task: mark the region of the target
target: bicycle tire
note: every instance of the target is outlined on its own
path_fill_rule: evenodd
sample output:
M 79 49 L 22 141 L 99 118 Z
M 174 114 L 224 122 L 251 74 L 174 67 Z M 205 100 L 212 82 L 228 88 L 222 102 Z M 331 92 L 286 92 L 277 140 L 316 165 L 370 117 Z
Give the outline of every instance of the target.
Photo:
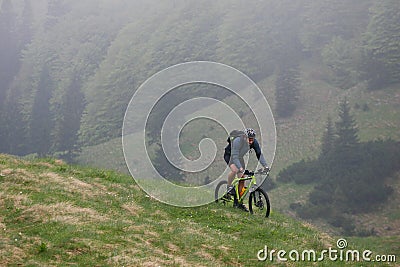
M 226 194 L 227 190 L 227 181 L 225 180 L 224 180 L 218 183 L 215 190 L 215 202 L 218 203 L 221 198 Z M 222 186 L 226 185 L 225 187 Z M 224 203 L 225 205 L 225 200 Z
M 269 198 L 267 194 L 263 189 L 259 188 L 258 187 L 255 191 L 250 193 L 249 200 L 249 210 L 251 214 L 255 214 L 264 215 L 264 211 L 265 213 L 265 217 L 269 217 L 270 213 L 270 202 Z

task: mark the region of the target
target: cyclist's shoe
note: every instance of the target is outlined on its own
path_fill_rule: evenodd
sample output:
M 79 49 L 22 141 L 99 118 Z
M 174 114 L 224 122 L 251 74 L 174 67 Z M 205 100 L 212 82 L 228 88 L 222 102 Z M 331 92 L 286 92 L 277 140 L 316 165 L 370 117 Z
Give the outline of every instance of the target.
M 245 205 L 243 204 L 239 204 L 236 206 L 239 210 L 240 209 L 246 212 L 250 212 L 249 211 Z

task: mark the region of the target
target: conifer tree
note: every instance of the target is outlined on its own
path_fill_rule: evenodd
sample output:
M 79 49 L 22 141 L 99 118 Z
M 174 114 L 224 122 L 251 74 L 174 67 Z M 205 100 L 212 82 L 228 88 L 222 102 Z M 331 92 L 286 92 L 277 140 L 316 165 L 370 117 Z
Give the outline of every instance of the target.
M 5 108 L 7 95 L 11 83 L 18 69 L 18 65 L 17 34 L 16 26 L 17 20 L 11 0 L 5 0 L 1 2 L 0 11 L 0 126 L 0 151 L 9 152 L 9 144 L 7 140 L 9 127 L 6 126 L 7 117 Z
M 78 133 L 80 125 L 82 115 L 84 108 L 84 96 L 81 90 L 81 84 L 80 77 L 76 74 L 74 74 L 71 83 L 68 87 L 63 96 L 62 102 L 55 123 L 55 129 L 53 133 L 54 139 L 54 145 L 53 150 L 58 151 L 67 152 L 67 157 L 71 157 L 71 153 L 74 149 L 75 146 L 78 139 Z
M 322 138 L 322 142 L 320 158 L 324 158 L 330 153 L 331 153 L 334 147 L 335 138 L 335 134 L 334 129 L 331 118 L 329 116 L 326 123 L 325 131 Z
M 371 9 L 371 15 L 369 24 L 366 32 L 364 36 L 364 59 L 361 67 L 365 75 L 370 89 L 378 89 L 388 84 L 393 83 L 400 82 L 400 41 L 400 6 L 398 0 L 380 0 L 375 2 L 375 4 Z
M 49 153 L 51 145 L 51 138 L 52 118 L 50 108 L 50 100 L 52 96 L 51 92 L 52 90 L 52 82 L 49 71 L 48 67 L 45 66 L 42 71 L 39 83 L 37 92 L 36 92 L 30 120 L 29 125 L 29 132 L 31 148 L 31 152 L 35 152 L 40 156 L 44 156 Z
M 17 31 L 16 27 L 17 19 L 11 0 L 3 0 L 0 9 L 0 78 L 0 110 L 4 103 L 5 98 L 11 82 L 17 71 L 18 65 L 18 52 L 17 48 L 18 46 Z
M 27 148 L 29 142 L 27 138 L 27 129 L 26 120 L 24 119 L 22 111 L 23 107 L 23 102 L 21 102 L 21 93 L 18 87 L 12 85 L 7 93 L 4 106 L 0 114 L 0 152 L 9 154 L 18 155 L 22 155 L 26 154 Z
M 301 83 L 299 71 L 298 66 L 294 65 L 282 65 L 278 71 L 277 78 L 275 83 L 276 93 L 276 112 L 279 117 L 290 117 L 294 112 L 296 108 L 299 97 L 299 92 Z
M 339 120 L 336 124 L 336 137 L 334 147 L 334 151 L 333 160 L 329 163 L 330 171 L 330 179 L 335 183 L 337 192 L 335 197 L 342 202 L 353 201 L 354 191 L 365 182 L 362 181 L 363 177 L 357 174 L 363 160 L 359 147 L 358 130 L 355 120 L 350 112 L 350 107 L 346 98 L 339 105 Z
M 340 103 L 339 110 L 339 120 L 336 124 L 336 131 L 337 137 L 335 143 L 335 147 L 341 149 L 349 149 L 354 148 L 358 145 L 359 141 L 358 136 L 358 129 L 355 120 L 350 112 L 350 107 L 346 98 Z
M 400 81 L 400 74 L 399 70 L 400 66 L 400 44 L 399 40 L 400 36 L 400 6 L 398 0 L 378 0 L 371 9 L 371 13 L 370 22 L 365 36 L 366 54 L 367 60 L 370 65 L 366 74 L 370 83 L 370 87 L 380 87 L 386 84 L 395 83 Z

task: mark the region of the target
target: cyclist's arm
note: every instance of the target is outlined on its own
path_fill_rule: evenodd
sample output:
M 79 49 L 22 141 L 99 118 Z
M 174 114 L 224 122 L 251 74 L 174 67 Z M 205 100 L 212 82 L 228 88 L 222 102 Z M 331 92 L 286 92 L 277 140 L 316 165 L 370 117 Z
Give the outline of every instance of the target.
M 241 145 L 241 138 L 236 138 L 232 141 L 231 154 L 231 158 L 233 163 L 238 169 L 242 168 L 239 157 Z
M 255 138 L 254 143 L 254 148 L 257 158 L 261 164 L 264 168 L 268 166 L 265 159 L 263 155 L 259 144 L 257 140 Z

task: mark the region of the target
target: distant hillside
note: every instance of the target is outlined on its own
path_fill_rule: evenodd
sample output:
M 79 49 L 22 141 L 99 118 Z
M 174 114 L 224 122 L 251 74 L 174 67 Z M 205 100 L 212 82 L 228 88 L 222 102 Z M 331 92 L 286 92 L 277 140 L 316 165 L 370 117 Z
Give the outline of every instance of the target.
M 150 1 L 146 0 L 114 2 L 91 0 L 76 1 L 42 0 L 2 0 L 0 8 L 0 37 L 4 42 L 0 43 L 0 124 L 8 127 L 0 127 L 0 151 L 11 154 L 24 155 L 34 153 L 43 156 L 56 153 L 67 158 L 80 147 L 99 144 L 120 136 L 123 118 L 129 100 L 140 85 L 153 74 L 175 64 L 189 61 L 206 60 L 224 63 L 237 68 L 259 83 L 293 66 L 303 68 L 312 60 L 313 80 L 323 80 L 333 87 L 347 89 L 362 86 L 369 90 L 378 90 L 399 82 L 398 69 L 399 48 L 398 44 L 399 14 L 396 0 L 379 1 L 365 0 L 302 1 L 278 0 L 250 2 L 238 1 Z M 183 96 L 193 96 L 193 92 L 187 92 Z M 304 86 L 309 85 L 306 78 Z
M 44 160 L 26 161 L 0 154 L 0 266 L 29 265 L 48 266 L 52 265 L 119 266 L 265 266 L 265 262 L 257 262 L 257 252 L 267 245 L 272 248 L 291 249 L 311 249 L 320 250 L 335 246 L 335 239 L 306 225 L 274 212 L 269 219 L 254 217 L 229 207 L 220 207 L 214 203 L 200 208 L 178 208 L 161 204 L 142 192 L 130 177 L 109 171 L 69 166 L 59 160 Z M 371 239 L 367 248 L 376 252 L 395 252 L 396 244 L 380 239 Z M 366 244 L 360 243 L 355 239 L 348 239 L 350 248 L 365 249 Z M 309 263 L 297 263 L 296 266 L 309 266 Z M 333 262 L 326 262 L 328 266 L 335 266 Z
M 328 117 L 335 118 L 337 113 L 338 103 L 346 97 L 349 101 L 359 129 L 360 141 L 368 141 L 380 139 L 387 139 L 400 140 L 400 108 L 398 104 L 400 100 L 400 86 L 396 85 L 389 87 L 384 90 L 368 91 L 361 85 L 350 90 L 342 90 L 314 77 L 316 66 L 306 66 L 303 71 L 303 87 L 300 99 L 300 104 L 293 116 L 285 119 L 276 118 L 277 136 L 277 149 L 273 165 L 273 174 L 277 174 L 282 169 L 295 162 L 309 158 L 316 158 L 320 151 L 321 140 Z M 123 156 L 121 138 L 116 138 L 95 146 L 83 147 L 81 152 L 76 159 L 79 163 L 123 171 L 127 171 Z M 181 148 L 185 156 L 194 157 L 198 156 L 198 144 L 204 133 L 211 134 L 219 150 L 216 161 L 222 161 L 223 148 L 226 144 L 226 135 L 214 129 L 212 124 L 205 122 L 191 122 L 181 136 Z M 263 91 L 273 109 L 274 106 L 274 76 L 257 83 Z M 228 99 L 227 102 L 235 108 L 237 112 L 241 112 L 242 107 L 235 102 Z M 213 106 L 205 108 L 212 110 Z M 201 110 L 197 111 L 201 114 Z

